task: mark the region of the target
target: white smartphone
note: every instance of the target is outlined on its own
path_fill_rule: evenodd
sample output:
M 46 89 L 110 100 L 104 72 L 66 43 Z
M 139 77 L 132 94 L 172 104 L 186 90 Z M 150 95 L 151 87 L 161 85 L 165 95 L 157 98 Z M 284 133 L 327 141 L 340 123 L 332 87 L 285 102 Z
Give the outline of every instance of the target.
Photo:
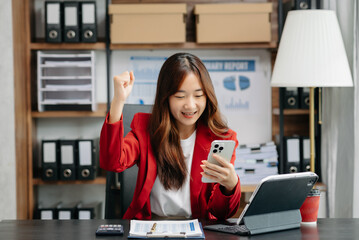
M 221 166 L 219 162 L 213 158 L 213 153 L 214 153 L 220 156 L 229 162 L 230 162 L 234 151 L 235 145 L 235 141 L 231 140 L 215 140 L 211 143 L 211 147 L 207 160 L 208 162 Z M 217 182 L 216 181 L 209 179 L 205 177 L 202 177 L 202 182 L 207 183 Z

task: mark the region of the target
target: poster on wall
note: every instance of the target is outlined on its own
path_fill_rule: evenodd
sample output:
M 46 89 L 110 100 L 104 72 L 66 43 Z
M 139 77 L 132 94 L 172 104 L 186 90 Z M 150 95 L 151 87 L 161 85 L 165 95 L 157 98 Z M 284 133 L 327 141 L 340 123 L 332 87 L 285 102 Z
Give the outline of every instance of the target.
M 252 57 L 248 56 L 226 58 L 208 59 L 202 59 L 210 74 L 214 87 L 218 101 L 220 110 L 223 116 L 227 119 L 229 127 L 237 132 L 237 137 L 241 144 L 254 144 L 263 143 L 271 140 L 271 98 L 270 75 L 270 59 L 268 54 L 268 61 L 264 61 L 263 57 L 257 56 Z
M 271 67 L 271 60 L 269 51 L 265 50 L 218 50 L 208 51 L 194 50 L 190 52 L 196 55 L 203 61 L 209 72 L 214 86 L 219 105 L 219 109 L 227 121 L 230 128 L 237 132 L 237 138 L 241 144 L 253 144 L 264 143 L 272 140 L 271 89 L 270 85 Z M 157 79 L 161 67 L 166 59 L 174 53 L 173 51 L 138 51 L 134 52 L 124 51 L 123 52 L 115 53 L 114 60 L 116 68 L 113 69 L 113 75 L 121 73 L 123 71 L 130 70 L 134 70 L 135 80 L 134 87 L 127 101 L 130 104 L 153 104 L 155 96 Z

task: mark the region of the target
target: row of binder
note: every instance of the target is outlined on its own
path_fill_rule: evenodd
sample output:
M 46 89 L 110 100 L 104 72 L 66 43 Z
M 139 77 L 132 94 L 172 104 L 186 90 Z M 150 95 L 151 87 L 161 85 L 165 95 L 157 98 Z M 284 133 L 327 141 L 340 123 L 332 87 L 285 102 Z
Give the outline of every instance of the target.
M 77 202 L 67 203 L 58 202 L 50 205 L 45 205 L 41 203 L 36 207 L 34 217 L 35 219 L 48 220 L 57 219 L 61 220 L 78 219 L 82 220 L 93 219 L 98 219 L 102 218 L 101 213 L 102 202 L 94 202 L 85 204 L 81 202 Z
M 284 151 L 284 155 L 283 164 L 285 173 L 290 173 L 310 171 L 310 141 L 309 137 L 299 136 L 294 136 L 292 137 L 284 137 L 284 145 L 283 143 Z
M 41 176 L 44 181 L 51 180 L 92 180 L 96 177 L 97 165 L 95 159 L 97 159 L 96 147 L 93 139 L 80 139 L 78 140 L 42 140 Z
M 63 2 L 45 1 L 45 21 L 46 41 L 54 43 L 63 42 L 97 42 L 96 12 L 96 1 L 84 2 Z
M 284 107 L 286 109 L 309 109 L 309 99 L 310 101 L 309 94 L 309 88 L 308 88 L 286 87 L 288 88 L 285 88 Z

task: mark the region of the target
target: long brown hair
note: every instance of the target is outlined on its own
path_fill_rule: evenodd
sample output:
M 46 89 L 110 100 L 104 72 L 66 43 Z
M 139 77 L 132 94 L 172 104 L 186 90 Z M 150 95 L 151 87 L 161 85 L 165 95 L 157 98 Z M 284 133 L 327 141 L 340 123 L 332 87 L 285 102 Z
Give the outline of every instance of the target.
M 211 79 L 207 70 L 202 61 L 197 57 L 188 53 L 177 53 L 168 58 L 163 65 L 160 71 L 157 84 L 156 96 L 150 120 L 149 128 L 151 139 L 152 147 L 157 160 L 158 177 L 166 190 L 171 189 L 179 189 L 183 184 L 187 175 L 187 169 L 184 157 L 180 143 L 180 139 L 179 132 L 174 119 L 170 112 L 169 101 L 169 97 L 177 92 L 186 76 L 191 73 L 195 74 L 200 81 L 203 89 L 202 89 L 207 98 L 206 107 L 199 120 L 203 124 L 209 127 L 214 134 L 221 137 L 229 130 L 222 118 L 217 106 L 218 105 Z

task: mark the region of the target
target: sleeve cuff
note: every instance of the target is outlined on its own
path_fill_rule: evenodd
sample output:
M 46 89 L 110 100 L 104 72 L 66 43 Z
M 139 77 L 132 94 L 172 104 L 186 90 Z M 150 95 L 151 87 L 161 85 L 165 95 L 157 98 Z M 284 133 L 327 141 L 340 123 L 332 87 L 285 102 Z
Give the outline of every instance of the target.
M 225 187 L 219 184 L 217 185 L 219 185 L 218 188 L 221 194 L 224 198 L 230 198 L 234 196 L 239 190 L 239 192 L 241 191 L 240 186 L 240 180 L 238 176 L 237 175 L 238 180 L 237 184 L 232 191 L 231 194 L 227 195 L 229 194 L 225 194 Z
M 109 123 L 110 112 L 108 112 L 105 119 L 105 124 L 112 125 L 120 124 L 121 121 L 123 121 L 123 115 L 121 115 L 121 117 L 119 121 L 113 123 Z

